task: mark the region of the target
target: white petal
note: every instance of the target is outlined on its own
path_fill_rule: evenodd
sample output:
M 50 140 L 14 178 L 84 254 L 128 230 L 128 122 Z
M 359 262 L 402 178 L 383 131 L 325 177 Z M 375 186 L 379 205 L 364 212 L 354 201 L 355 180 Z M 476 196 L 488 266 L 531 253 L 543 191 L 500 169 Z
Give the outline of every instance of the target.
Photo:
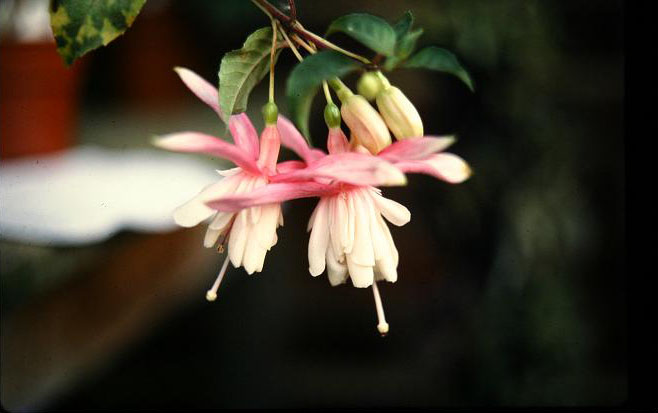
M 410 211 L 402 205 L 394 201 L 377 194 L 371 192 L 373 200 L 378 208 L 387 220 L 397 226 L 402 226 L 410 221 Z
M 210 223 L 209 228 L 216 230 L 222 230 L 228 225 L 235 214 L 228 212 L 218 212 Z
M 246 244 L 242 263 L 248 274 L 252 274 L 260 268 L 262 269 L 265 258 L 267 252 L 267 248 L 262 246 L 259 241 L 260 233 L 265 228 L 260 228 L 257 226 L 251 226 Z
M 257 225 L 260 219 L 261 212 L 261 208 L 260 206 L 256 206 L 248 209 L 249 210 L 248 217 L 249 215 L 249 220 L 251 225 Z
M 338 229 L 338 233 L 340 238 L 340 243 L 343 249 L 343 251 L 347 253 L 351 248 L 350 242 L 348 239 L 349 221 L 348 208 L 346 198 L 350 195 L 345 193 L 344 193 L 336 197 L 336 212 L 339 216 L 340 226 Z
M 396 282 L 398 277 L 396 265 L 392 255 L 386 255 L 376 262 L 376 271 L 378 274 L 378 279 L 384 279 L 390 282 Z
M 325 199 L 321 199 L 314 212 L 314 221 L 309 241 L 308 249 L 309 271 L 312 276 L 319 276 L 325 269 L 325 258 L 329 242 L 330 235 L 328 217 L 328 204 Z
M 274 244 L 276 236 L 277 220 L 280 213 L 280 204 L 268 204 L 258 208 L 261 210 L 259 223 L 252 229 L 259 235 L 255 239 L 259 244 L 259 245 L 267 250 L 269 250 Z
M 257 224 L 260 219 L 261 207 L 257 206 L 258 207 L 253 207 L 249 208 L 250 214 L 249 212 L 249 217 L 253 225 Z M 267 183 L 265 181 L 262 177 L 258 177 L 253 179 L 248 191 L 251 191 L 255 189 L 263 186 Z
M 386 280 L 390 282 L 397 282 L 397 251 L 394 245 L 387 226 L 379 213 L 371 214 L 370 225 L 371 235 L 373 242 L 373 247 L 376 261 L 375 270 L 375 280 Z M 372 203 L 374 202 L 371 197 L 367 197 L 367 200 Z M 369 192 L 364 192 L 369 195 Z M 383 224 L 386 228 L 382 227 Z
M 347 243 L 344 247 L 346 253 L 351 253 L 353 248 L 355 235 L 355 229 L 356 211 L 354 203 L 354 195 L 347 196 L 347 207 L 348 211 L 347 215 L 348 217 L 347 232 Z
M 206 206 L 204 202 L 227 193 L 234 191 L 241 181 L 241 176 L 234 176 L 236 177 L 226 178 L 207 186 L 198 194 L 189 201 L 179 207 L 174 211 L 173 218 L 178 225 L 185 227 L 193 227 L 209 217 L 216 211 Z
M 204 239 L 204 247 L 208 248 L 212 248 L 214 246 L 222 231 L 213 229 L 209 226 L 206 231 Z
M 253 207 L 259 209 L 259 221 L 254 224 L 250 224 L 250 231 L 243 259 L 243 264 L 246 271 L 250 274 L 256 271 L 260 272 L 263 267 L 267 251 L 273 246 L 277 239 L 276 236 L 277 220 L 280 213 L 280 204 L 267 204 L 259 207 Z
M 345 283 L 348 277 L 348 273 L 346 264 L 338 262 L 336 255 L 332 248 L 330 244 L 326 251 L 326 259 L 328 280 L 332 286 L 336 286 Z
M 338 201 L 337 196 L 327 198 L 328 204 L 330 237 L 330 241 L 335 252 L 339 255 L 343 253 L 344 251 L 343 245 L 341 243 L 341 229 L 344 221 L 344 217 L 339 216 L 338 211 Z
M 355 196 L 353 197 L 355 209 L 355 229 L 354 244 L 351 253 L 346 254 L 351 261 L 362 266 L 366 266 L 373 267 L 375 264 L 375 260 L 372 242 L 372 238 L 370 232 L 370 215 L 376 213 L 360 195 L 356 196 L 359 192 L 355 191 Z M 350 271 L 351 274 L 351 266 Z
M 362 192 L 364 200 L 369 206 L 373 213 L 368 215 L 369 219 L 368 223 L 371 237 L 374 255 L 376 261 L 381 260 L 383 256 L 390 255 L 389 241 L 383 232 L 377 219 L 379 212 L 376 211 L 373 200 L 368 191 Z
M 229 241 L 229 251 L 228 251 L 231 262 L 234 267 L 241 267 L 245 248 L 249 230 L 245 216 L 248 212 L 246 210 L 242 210 L 236 215 L 238 215 L 234 221 L 230 234 Z
M 317 205 L 316 207 L 313 211 L 311 216 L 309 219 L 307 226 L 307 232 L 311 231 L 312 227 L 313 227 L 316 214 L 318 210 L 318 209 Z
M 351 259 L 351 255 L 346 255 L 346 259 L 350 277 L 354 286 L 358 288 L 365 288 L 371 286 L 373 282 L 374 277 L 373 266 L 363 266 L 356 263 Z
M 447 181 L 451 183 L 460 183 L 467 179 L 472 175 L 472 171 L 466 162 L 459 156 L 449 153 L 440 153 L 434 155 L 426 160 L 426 163 L 432 167 Z
M 395 268 L 397 268 L 399 260 L 399 255 L 395 245 L 391 234 L 389 229 L 381 215 L 377 215 L 376 217 L 379 224 L 380 228 L 386 237 L 388 241 L 389 249 L 392 260 Z

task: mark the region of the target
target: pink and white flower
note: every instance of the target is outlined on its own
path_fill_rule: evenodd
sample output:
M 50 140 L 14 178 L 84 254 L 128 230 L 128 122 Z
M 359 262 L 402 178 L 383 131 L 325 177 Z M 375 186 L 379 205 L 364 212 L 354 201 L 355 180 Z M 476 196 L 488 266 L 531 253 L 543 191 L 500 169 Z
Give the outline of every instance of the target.
M 325 180 L 348 183 L 365 182 L 376 185 L 393 185 L 406 183 L 404 175 L 387 161 L 360 154 L 347 153 L 329 157 L 321 151 L 309 148 L 304 141 L 299 149 L 310 162 L 306 163 L 295 161 L 277 163 L 281 138 L 277 124 L 266 125 L 259 140 L 254 126 L 245 113 L 230 116 L 228 123 L 235 145 L 199 132 L 182 132 L 162 136 L 153 142 L 156 146 L 173 151 L 206 153 L 231 160 L 238 167 L 217 172 L 225 178 L 206 187 L 196 196 L 174 211 L 174 220 L 183 227 L 192 227 L 210 218 L 203 245 L 209 248 L 220 242 L 220 251 L 228 241 L 228 255 L 213 287 L 206 296 L 210 300 L 215 300 L 217 289 L 228 266 L 228 259 L 236 267 L 242 266 L 249 274 L 262 271 L 266 254 L 277 242 L 276 228 L 284 224 L 280 204 L 284 200 L 330 192 L 333 188 L 315 180 Z M 225 121 L 218 103 L 218 90 L 189 69 L 177 68 L 177 72 L 183 81 L 200 99 L 206 103 Z M 255 192 L 262 195 L 256 202 L 251 201 L 229 211 L 220 211 L 209 206 L 209 202 L 218 198 L 247 196 Z M 282 125 L 287 132 L 291 128 L 299 134 L 291 123 L 284 118 L 279 117 L 278 125 Z
M 377 264 L 377 258 L 372 259 L 368 251 L 373 245 L 384 246 L 383 240 L 389 239 L 390 233 L 381 226 L 382 216 L 395 225 L 402 226 L 410 220 L 410 213 L 404 206 L 381 196 L 376 184 L 363 180 L 359 182 L 354 177 L 346 183 L 316 176 L 314 185 L 307 183 L 304 191 L 298 190 L 294 195 L 286 192 L 289 184 L 270 184 L 268 188 L 256 189 L 247 194 L 218 197 L 207 204 L 221 211 L 233 211 L 252 205 L 274 201 L 281 202 L 294 198 L 320 196 L 321 200 L 311 217 L 308 229 L 312 231 L 309 246 L 309 272 L 316 277 L 327 267 L 332 285 L 337 285 L 346 281 L 348 273 L 355 287 L 369 287 L 375 279 L 375 272 L 379 273 L 378 278 L 396 282 L 397 251 L 391 253 L 393 267 L 390 261 Z M 377 156 L 353 152 L 359 149 L 351 148 L 341 128 L 330 128 L 328 139 L 329 156 L 318 150 L 309 148 L 304 139 L 289 121 L 280 118 L 278 122 L 282 143 L 294 151 L 309 164 L 329 164 L 334 157 L 340 155 L 364 156 L 388 161 L 404 172 L 426 173 L 451 183 L 458 183 L 468 178 L 471 172 L 466 162 L 456 155 L 441 152 L 455 141 L 448 137 L 424 137 L 399 141 L 382 150 Z M 303 175 L 303 168 L 292 172 L 308 179 L 313 177 Z M 383 251 L 393 251 L 395 247 L 391 242 Z M 326 262 L 331 262 L 331 268 L 325 266 Z M 361 245 L 371 245 L 367 249 Z M 345 267 L 335 266 L 335 262 Z
M 392 282 L 397 281 L 398 252 L 384 219 L 400 227 L 410 221 L 410 212 L 403 205 L 383 197 L 376 185 L 365 181 L 345 183 L 325 178 L 316 178 L 316 189 L 307 185 L 307 192 L 296 197 L 317 196 L 321 198 L 310 219 L 308 228 L 311 232 L 308 251 L 309 271 L 312 276 L 318 276 L 326 270 L 332 287 L 344 283 L 349 277 L 355 287 L 364 288 L 372 285 L 379 322 L 377 327 L 381 334 L 387 334 L 388 328 L 376 281 L 385 280 Z M 309 164 L 318 163 L 342 154 L 361 155 L 388 161 L 404 172 L 426 173 L 451 183 L 457 183 L 467 179 L 471 172 L 467 164 L 459 156 L 441 152 L 455 141 L 451 137 L 425 137 L 399 141 L 382 150 L 377 156 L 370 155 L 365 148 L 351 147 L 340 127 L 330 128 L 327 143 L 329 155 L 308 147 L 306 142 L 296 129 L 286 120 L 279 119 L 278 125 L 283 144 L 294 151 Z M 280 191 L 273 191 L 274 184 L 268 189 L 256 189 L 247 194 L 217 198 L 207 204 L 222 211 L 237 210 L 245 206 L 276 200 L 280 202 L 290 199 L 284 188 Z

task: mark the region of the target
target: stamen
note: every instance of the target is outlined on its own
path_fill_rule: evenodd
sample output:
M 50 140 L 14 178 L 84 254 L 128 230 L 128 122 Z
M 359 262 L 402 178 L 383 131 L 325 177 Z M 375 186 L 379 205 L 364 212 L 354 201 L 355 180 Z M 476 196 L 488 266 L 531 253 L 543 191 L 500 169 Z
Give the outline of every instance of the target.
M 231 220 L 229 224 L 226 228 L 220 235 L 218 239 L 218 241 L 217 252 L 220 254 L 224 253 L 233 224 L 235 220 L 235 215 Z
M 216 279 L 211 289 L 207 291 L 206 295 L 206 299 L 211 302 L 217 298 L 217 291 L 227 269 L 229 261 L 229 256 L 227 255 Z
M 372 285 L 376 308 L 378 319 L 378 323 L 377 328 L 379 332 L 382 337 L 386 336 L 389 330 L 389 325 L 386 321 L 383 308 L 381 297 L 377 286 L 377 282 L 374 280 Z

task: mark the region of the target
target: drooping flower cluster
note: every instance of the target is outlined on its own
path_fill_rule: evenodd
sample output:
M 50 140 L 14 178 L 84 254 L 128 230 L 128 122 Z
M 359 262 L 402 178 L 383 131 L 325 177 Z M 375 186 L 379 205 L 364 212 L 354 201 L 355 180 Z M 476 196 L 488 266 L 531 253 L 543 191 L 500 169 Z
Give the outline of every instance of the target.
M 332 287 L 344 283 L 349 279 L 356 288 L 373 287 L 379 321 L 378 329 L 382 335 L 389 332 L 376 281 L 397 281 L 398 252 L 385 219 L 399 227 L 410 221 L 410 211 L 400 204 L 382 196 L 379 186 L 402 185 L 406 183 L 405 173 L 425 173 L 451 183 L 459 183 L 471 176 L 469 166 L 456 155 L 442 151 L 455 141 L 448 137 L 422 136 L 423 126 L 417 111 L 399 89 L 393 86 L 378 72 L 368 97 L 376 100 L 379 111 L 375 110 L 363 96 L 353 93 L 339 81 L 335 89 L 342 104 L 340 111 L 332 103 L 324 110 L 329 131 L 327 140 L 328 154 L 310 146 L 289 120 L 272 110 L 266 111 L 266 125 L 260 137 L 245 113 L 228 117 L 228 123 L 235 145 L 197 132 L 183 132 L 160 137 L 153 143 L 165 149 L 187 152 L 203 152 L 231 160 L 237 168 L 217 172 L 224 177 L 203 189 L 198 195 L 175 211 L 174 218 L 179 225 L 189 228 L 209 219 L 204 245 L 210 248 L 219 243 L 220 252 L 227 244 L 228 256 L 207 298 L 213 301 L 230 260 L 234 267 L 243 267 L 249 274 L 262 271 L 267 252 L 277 243 L 276 229 L 283 224 L 281 202 L 306 197 L 320 197 L 308 223 L 310 234 L 308 250 L 309 271 L 313 277 L 326 271 Z M 226 121 L 219 107 L 217 89 L 189 70 L 180 68 L 176 70 L 188 87 Z M 277 163 L 281 143 L 295 152 L 302 160 Z M 352 133 L 350 142 L 341 129 L 341 116 Z M 389 128 L 398 141 L 393 144 Z

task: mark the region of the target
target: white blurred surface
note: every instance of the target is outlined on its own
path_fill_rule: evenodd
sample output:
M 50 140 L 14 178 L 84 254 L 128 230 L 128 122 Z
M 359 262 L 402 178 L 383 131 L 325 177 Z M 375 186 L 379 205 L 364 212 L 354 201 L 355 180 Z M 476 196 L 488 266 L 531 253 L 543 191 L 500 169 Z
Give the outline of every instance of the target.
M 50 25 L 49 0 L 3 0 L 0 4 L 0 32 L 3 36 L 7 35 L 12 37 L 17 41 L 26 43 L 35 42 L 54 42 Z
M 177 227 L 172 218 L 172 210 L 198 193 L 203 187 L 219 178 L 214 169 L 203 162 L 175 153 L 170 153 L 154 149 L 119 150 L 92 146 L 82 146 L 56 154 L 0 162 L 0 238 L 41 245 L 72 246 L 100 242 L 123 228 L 141 232 L 166 232 Z

